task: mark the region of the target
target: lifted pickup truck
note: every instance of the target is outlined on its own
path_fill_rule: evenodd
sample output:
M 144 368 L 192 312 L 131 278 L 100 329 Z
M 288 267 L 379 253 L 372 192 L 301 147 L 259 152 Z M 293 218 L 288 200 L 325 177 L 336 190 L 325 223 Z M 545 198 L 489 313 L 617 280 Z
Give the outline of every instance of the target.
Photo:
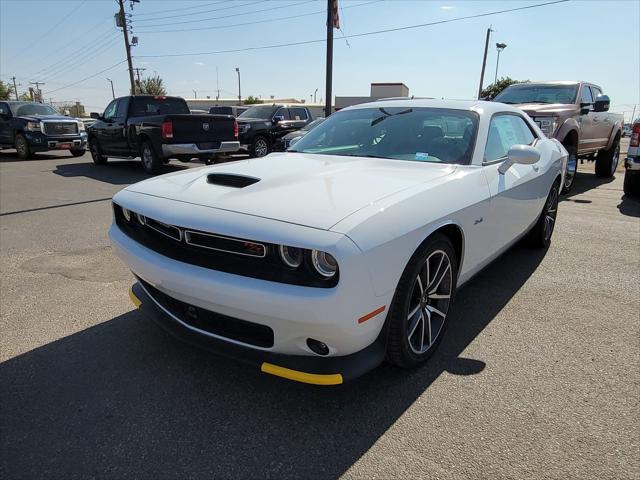
M 68 150 L 75 157 L 84 155 L 85 151 L 87 138 L 83 121 L 70 117 L 61 115 L 51 106 L 34 102 L 12 101 L 0 101 L 0 148 L 15 148 L 20 159 L 27 159 L 35 153 L 56 150 Z
M 514 84 L 506 88 L 495 97 L 494 101 L 509 104 L 514 104 L 528 114 L 548 137 L 553 137 L 559 140 L 569 152 L 563 192 L 567 193 L 574 183 L 578 158 L 595 158 L 595 172 L 597 176 L 607 178 L 613 176 L 619 161 L 623 118 L 620 114 L 608 113 L 610 103 L 609 96 L 603 95 L 600 87 L 591 83 L 575 81 L 557 81 Z
M 109 157 L 118 158 L 130 158 L 141 157 L 143 168 L 149 173 L 154 174 L 158 172 L 163 163 L 167 163 L 172 157 L 187 163 L 193 158 L 204 159 L 208 163 L 219 153 L 235 152 L 239 149 L 237 121 L 230 115 L 191 114 L 185 100 L 178 97 L 139 95 L 117 98 L 108 105 L 103 114 L 91 113 L 96 122 L 88 128 L 88 141 L 93 160 L 97 164 L 105 164 Z
M 288 133 L 301 129 L 313 120 L 308 108 L 298 105 L 288 105 L 276 104 L 268 105 L 264 104 L 253 106 L 239 115 L 237 119 L 240 133 L 239 137 L 241 148 L 249 153 L 253 157 L 262 157 L 273 151 L 276 141 Z

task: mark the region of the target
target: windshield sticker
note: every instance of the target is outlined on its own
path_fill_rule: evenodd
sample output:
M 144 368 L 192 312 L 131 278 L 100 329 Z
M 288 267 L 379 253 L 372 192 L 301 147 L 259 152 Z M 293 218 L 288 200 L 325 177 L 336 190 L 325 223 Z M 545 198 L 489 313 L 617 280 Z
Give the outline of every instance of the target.
M 415 157 L 416 160 L 423 161 L 427 161 L 429 157 L 429 155 L 428 153 L 420 152 L 416 152 Z

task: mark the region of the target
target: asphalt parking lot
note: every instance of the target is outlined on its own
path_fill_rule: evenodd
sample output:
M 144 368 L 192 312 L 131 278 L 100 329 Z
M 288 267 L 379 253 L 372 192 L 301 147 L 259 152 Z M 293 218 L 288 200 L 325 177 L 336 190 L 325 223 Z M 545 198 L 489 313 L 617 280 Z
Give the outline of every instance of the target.
M 385 365 L 354 382 L 337 388 L 321 388 L 289 382 L 178 343 L 134 310 L 126 293 L 133 277 L 111 251 L 106 233 L 111 220 L 110 197 L 126 185 L 147 178 L 137 163 L 120 161 L 98 168 L 88 155 L 75 159 L 66 153 L 42 154 L 33 160 L 19 162 L 12 151 L 0 151 L 0 257 L 1 261 L 0 410 L 0 478 L 336 478 L 549 478 L 638 479 L 640 472 L 640 201 L 622 196 L 622 169 L 612 181 L 595 178 L 592 164 L 581 165 L 574 189 L 561 203 L 552 245 L 545 253 L 517 245 L 459 291 L 447 334 L 438 352 L 424 368 L 405 372 Z M 175 163 L 167 171 L 200 165 Z

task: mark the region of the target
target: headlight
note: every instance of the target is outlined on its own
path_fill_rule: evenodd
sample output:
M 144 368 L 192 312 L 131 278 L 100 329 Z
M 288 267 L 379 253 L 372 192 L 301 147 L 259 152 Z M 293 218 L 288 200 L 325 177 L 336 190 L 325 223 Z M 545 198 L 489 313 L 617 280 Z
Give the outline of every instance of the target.
M 140 224 L 141 225 L 145 225 L 146 221 L 146 218 L 142 215 L 138 213 L 135 213 L 135 216 L 137 220 Z
M 78 131 L 80 132 L 85 131 L 85 126 L 83 122 L 82 121 L 78 121 Z
M 123 216 L 127 222 L 130 222 L 131 220 L 131 211 L 125 208 L 122 208 L 122 212 Z
M 538 124 L 538 125 L 544 134 L 548 137 L 552 137 L 557 127 L 558 120 L 557 117 L 538 117 L 533 120 Z
M 279 250 L 280 256 L 283 262 L 289 267 L 294 268 L 298 268 L 302 264 L 303 258 L 303 251 L 299 248 L 282 245 L 280 245 Z
M 318 273 L 324 277 L 329 278 L 333 277 L 337 270 L 337 263 L 334 257 L 328 253 L 320 251 L 314 250 L 312 252 L 312 262 L 313 266 Z
M 40 122 L 36 122 L 28 121 L 25 128 L 28 131 L 36 131 L 40 132 L 42 131 Z

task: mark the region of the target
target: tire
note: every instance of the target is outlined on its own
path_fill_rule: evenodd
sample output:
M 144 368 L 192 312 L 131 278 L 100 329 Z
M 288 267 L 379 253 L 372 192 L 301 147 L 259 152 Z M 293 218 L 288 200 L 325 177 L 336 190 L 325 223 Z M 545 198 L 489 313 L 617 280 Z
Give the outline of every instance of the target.
M 91 154 L 93 161 L 96 165 L 103 165 L 107 163 L 109 157 L 103 156 L 98 140 L 94 137 L 89 140 L 89 146 Z
M 19 158 L 25 160 L 31 157 L 32 153 L 29 145 L 25 137 L 21 134 L 16 134 L 14 142 L 16 151 Z
M 628 170 L 625 173 L 623 187 L 624 194 L 630 196 L 640 196 L 640 172 L 632 172 Z
M 259 158 L 268 155 L 271 151 L 271 146 L 267 138 L 261 135 L 257 135 L 252 141 L 250 148 L 250 156 L 255 158 Z
M 570 143 L 566 144 L 563 143 L 563 145 L 567 150 L 569 152 L 569 156 L 567 162 L 567 170 L 565 174 L 565 178 L 564 183 L 562 189 L 562 193 L 565 194 L 569 193 L 575 182 L 575 179 L 577 175 L 578 164 L 577 151 L 577 146 L 571 145 Z
M 611 178 L 614 174 L 618 164 L 620 153 L 620 137 L 616 136 L 613 143 L 609 149 L 601 150 L 598 153 L 596 159 L 595 172 L 597 177 L 604 178 Z
M 142 143 L 140 154 L 142 162 L 143 167 L 146 172 L 153 175 L 158 174 L 163 164 L 162 159 L 157 155 L 150 142 L 147 140 Z
M 86 149 L 71 149 L 70 152 L 71 153 L 73 157 L 79 157 L 83 156 L 86 152 Z
M 390 363 L 403 368 L 410 368 L 422 364 L 433 354 L 443 337 L 447 323 L 446 319 L 455 295 L 458 263 L 453 246 L 446 236 L 436 233 L 429 238 L 423 246 L 414 253 L 404 271 L 398 285 L 387 320 L 388 324 L 387 359 Z
M 552 186 L 544 205 L 541 213 L 536 223 L 527 236 L 528 243 L 531 247 L 538 248 L 545 248 L 549 247 L 556 222 L 559 196 L 559 180 L 556 180 Z

